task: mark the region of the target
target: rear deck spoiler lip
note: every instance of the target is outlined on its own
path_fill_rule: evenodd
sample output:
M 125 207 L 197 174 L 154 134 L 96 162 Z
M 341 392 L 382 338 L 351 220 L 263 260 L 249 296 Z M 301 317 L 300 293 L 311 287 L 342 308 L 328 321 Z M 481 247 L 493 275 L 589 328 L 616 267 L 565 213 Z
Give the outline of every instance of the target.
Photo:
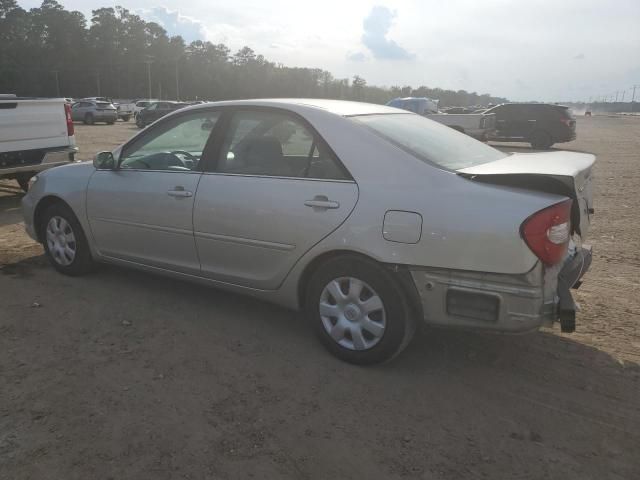
M 577 177 L 583 172 L 592 168 L 596 160 L 595 155 L 588 153 L 565 151 L 556 151 L 552 152 L 530 153 L 513 153 L 501 159 L 458 170 L 455 172 L 470 179 L 476 175 L 528 174 L 535 175 L 545 175 Z

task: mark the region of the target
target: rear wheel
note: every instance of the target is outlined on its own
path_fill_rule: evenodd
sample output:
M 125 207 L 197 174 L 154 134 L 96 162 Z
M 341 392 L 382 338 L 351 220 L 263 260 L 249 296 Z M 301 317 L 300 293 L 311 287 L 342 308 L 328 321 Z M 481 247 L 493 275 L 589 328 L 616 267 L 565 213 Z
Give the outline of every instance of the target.
M 80 275 L 89 272 L 93 268 L 94 264 L 86 237 L 79 222 L 70 208 L 63 204 L 59 203 L 49 206 L 42 216 L 40 227 L 40 237 L 44 245 L 45 253 L 49 261 L 55 269 L 64 274 L 74 276 Z
M 404 349 L 413 336 L 415 329 L 415 322 L 405 295 L 398 283 L 386 269 L 373 261 L 347 256 L 340 256 L 332 259 L 321 266 L 312 276 L 308 286 L 305 304 L 305 310 L 317 335 L 325 347 L 338 358 L 351 363 L 364 365 L 384 362 L 392 359 Z
M 545 150 L 550 148 L 554 144 L 553 140 L 551 136 L 548 132 L 537 130 L 532 133 L 530 137 L 530 143 L 532 148 L 536 149 Z
M 123 116 L 121 117 L 124 122 L 128 122 L 130 120 L 130 116 L 128 115 Z
M 83 119 L 84 124 L 91 125 L 95 124 L 94 123 L 94 118 L 92 114 L 91 113 L 87 113 L 84 117 L 84 121 Z
M 139 128 L 144 128 L 144 123 L 139 115 L 136 119 L 136 124 L 138 127 Z
M 109 125 L 113 125 L 115 122 L 116 121 L 107 121 L 106 123 Z

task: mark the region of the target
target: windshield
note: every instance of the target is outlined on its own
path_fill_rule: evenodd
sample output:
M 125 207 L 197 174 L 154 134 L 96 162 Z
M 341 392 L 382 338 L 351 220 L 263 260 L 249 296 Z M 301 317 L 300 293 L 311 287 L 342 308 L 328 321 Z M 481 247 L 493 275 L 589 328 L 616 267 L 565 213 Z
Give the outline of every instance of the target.
M 421 116 L 412 114 L 384 114 L 382 115 L 368 115 L 351 117 L 352 120 L 367 127 L 382 137 L 412 154 L 419 159 L 450 170 L 458 170 L 501 159 L 508 155 L 453 129 Z

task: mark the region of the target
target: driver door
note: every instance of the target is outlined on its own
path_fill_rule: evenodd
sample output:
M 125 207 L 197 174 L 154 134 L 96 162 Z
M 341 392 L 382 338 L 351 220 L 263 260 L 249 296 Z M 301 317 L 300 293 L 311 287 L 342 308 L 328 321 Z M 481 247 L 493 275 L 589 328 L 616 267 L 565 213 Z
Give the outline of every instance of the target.
M 219 112 L 202 110 L 173 117 L 156 125 L 124 146 L 116 170 L 97 170 L 91 177 L 87 191 L 87 212 L 92 234 L 100 254 L 107 257 L 190 274 L 199 274 L 200 268 L 193 233 L 192 213 L 194 200 L 201 174 L 201 165 L 207 154 L 207 148 L 212 131 L 219 117 Z

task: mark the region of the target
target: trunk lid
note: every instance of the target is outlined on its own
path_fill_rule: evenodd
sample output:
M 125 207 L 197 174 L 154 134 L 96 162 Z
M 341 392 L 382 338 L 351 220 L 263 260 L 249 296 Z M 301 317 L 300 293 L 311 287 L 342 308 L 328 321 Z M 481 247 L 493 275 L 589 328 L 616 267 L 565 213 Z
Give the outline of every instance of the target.
M 458 170 L 458 173 L 475 181 L 523 188 L 568 196 L 574 200 L 572 211 L 572 221 L 573 229 L 584 239 L 588 233 L 590 222 L 590 218 L 593 213 L 593 176 L 592 172 L 596 157 L 592 154 L 562 151 L 538 153 L 514 153 L 502 159 Z

